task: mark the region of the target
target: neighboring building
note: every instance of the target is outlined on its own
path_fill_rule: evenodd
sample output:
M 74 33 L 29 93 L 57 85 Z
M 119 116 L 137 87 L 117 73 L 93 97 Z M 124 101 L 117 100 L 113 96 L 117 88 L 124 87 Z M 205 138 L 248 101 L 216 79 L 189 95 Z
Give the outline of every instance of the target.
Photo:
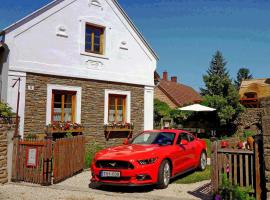
M 116 0 L 56 0 L 8 27 L 1 32 L 2 40 L 1 46 L 5 43 L 5 51 L 0 50 L 1 60 L 1 100 L 10 104 L 14 111 L 16 110 L 18 83 L 14 88 L 11 87 L 17 79 L 21 77 L 20 88 L 20 107 L 19 111 L 20 119 L 20 135 L 44 133 L 44 126 L 56 121 L 70 121 L 76 123 L 81 123 L 84 127 L 84 133 L 90 137 L 104 142 L 104 124 L 111 122 L 134 122 L 135 132 L 153 128 L 154 73 L 156 69 L 157 56 L 120 6 Z
M 246 80 L 242 81 L 239 92 L 240 96 L 240 100 L 241 102 L 245 107 L 252 108 L 260 107 L 260 103 L 262 99 L 266 98 L 270 98 L 270 78 L 267 78 L 263 79 L 254 79 Z
M 165 71 L 162 78 L 155 72 L 155 80 L 158 84 L 155 88 L 155 99 L 158 99 L 163 102 L 167 103 L 171 108 L 175 108 L 180 107 L 184 105 L 190 104 L 197 103 L 202 101 L 200 94 L 190 87 L 180 83 L 178 83 L 177 78 L 176 76 L 172 76 L 170 80 L 168 80 L 168 73 Z

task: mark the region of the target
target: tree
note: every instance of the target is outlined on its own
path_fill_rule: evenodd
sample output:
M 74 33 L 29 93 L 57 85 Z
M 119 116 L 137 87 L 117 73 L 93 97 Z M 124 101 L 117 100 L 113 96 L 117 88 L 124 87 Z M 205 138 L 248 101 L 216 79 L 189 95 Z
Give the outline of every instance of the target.
M 161 119 L 165 117 L 169 117 L 171 110 L 171 108 L 166 103 L 161 101 L 157 99 L 154 99 L 154 119 L 155 127 L 159 126 L 160 124 Z
M 238 71 L 237 75 L 237 79 L 234 82 L 237 89 L 239 90 L 240 87 L 243 80 L 252 79 L 253 77 L 251 73 L 250 75 L 250 70 L 247 68 L 240 68 Z
M 225 96 L 224 92 L 226 92 L 226 89 L 230 83 L 228 72 L 225 66 L 227 63 L 224 59 L 220 51 L 217 51 L 211 60 L 209 69 L 207 71 L 207 75 L 204 75 L 203 78 L 204 84 L 205 82 L 206 89 L 201 89 L 202 96 L 203 95 L 220 95 Z
M 162 118 L 172 118 L 175 124 L 178 125 L 183 123 L 191 114 L 190 112 L 185 111 L 181 111 L 176 108 L 177 109 L 174 109 L 170 108 L 168 104 L 157 99 L 155 99 L 154 102 L 154 119 L 155 127 L 159 127 Z
M 224 127 L 232 125 L 232 123 L 236 118 L 243 108 L 239 102 L 239 95 L 230 78 L 228 72 L 226 68 L 227 63 L 223 57 L 221 52 L 217 51 L 210 62 L 210 66 L 208 70 L 206 75 L 202 76 L 205 84 L 205 88 L 201 89 L 201 92 L 203 96 L 203 104 L 217 109 L 217 120 L 216 124 Z

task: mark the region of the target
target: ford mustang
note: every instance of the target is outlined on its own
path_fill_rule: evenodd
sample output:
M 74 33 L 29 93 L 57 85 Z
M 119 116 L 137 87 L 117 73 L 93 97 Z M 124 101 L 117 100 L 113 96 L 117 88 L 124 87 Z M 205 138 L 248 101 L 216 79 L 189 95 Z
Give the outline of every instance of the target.
M 206 145 L 205 141 L 198 138 L 186 131 L 180 130 L 169 130 L 159 130 L 145 131 L 130 140 L 126 140 L 123 145 L 109 148 L 97 152 L 91 164 L 92 182 L 108 185 L 123 185 L 127 186 L 154 185 L 161 189 L 168 187 L 170 180 L 174 177 L 195 169 L 205 170 L 207 163 Z

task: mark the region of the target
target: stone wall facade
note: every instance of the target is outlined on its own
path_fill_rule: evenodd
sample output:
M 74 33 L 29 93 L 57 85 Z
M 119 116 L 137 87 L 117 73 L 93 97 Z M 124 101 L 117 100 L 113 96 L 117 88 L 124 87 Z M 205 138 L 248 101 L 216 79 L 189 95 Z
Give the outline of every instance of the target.
M 247 108 L 244 112 L 240 114 L 236 121 L 238 131 L 242 132 L 244 130 L 248 130 L 253 131 L 256 133 L 257 133 L 261 131 L 262 124 L 261 126 L 261 121 L 264 110 L 263 108 Z
M 24 133 L 25 135 L 29 134 L 44 133 L 44 129 L 46 122 L 46 114 L 47 92 L 47 84 L 55 84 L 60 85 L 82 87 L 81 112 L 81 122 L 84 127 L 84 136 L 85 134 L 88 142 L 95 141 L 99 144 L 106 146 L 118 144 L 123 142 L 123 139 L 111 139 L 107 142 L 104 135 L 104 107 L 105 89 L 129 91 L 131 92 L 131 120 L 134 124 L 134 135 L 144 129 L 144 86 L 124 84 L 91 80 L 62 77 L 27 73 L 26 82 L 26 86 L 34 86 L 34 90 L 26 90 L 25 103 L 25 112 Z
M 0 184 L 4 184 L 4 183 L 8 182 L 8 171 L 7 166 L 8 146 L 7 135 L 9 131 L 14 131 L 14 125 L 8 124 L 5 120 L 1 119 L 0 120 Z
M 265 179 L 266 185 L 267 199 L 270 199 L 270 101 L 266 102 L 264 102 L 264 115 L 262 118 L 263 139 L 264 156 L 265 172 Z
M 154 98 L 159 100 L 168 104 L 169 107 L 173 109 L 177 107 L 175 103 L 158 87 L 156 87 L 154 91 Z

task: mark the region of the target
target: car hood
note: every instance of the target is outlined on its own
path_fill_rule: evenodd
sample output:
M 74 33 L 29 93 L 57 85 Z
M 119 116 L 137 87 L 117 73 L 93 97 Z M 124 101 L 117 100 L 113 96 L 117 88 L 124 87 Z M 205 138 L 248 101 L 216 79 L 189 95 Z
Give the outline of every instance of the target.
M 158 145 L 145 145 L 132 144 L 128 145 L 123 145 L 115 147 L 108 148 L 100 151 L 96 154 L 96 159 L 99 160 L 129 160 L 146 159 L 151 158 L 156 156 L 156 152 L 161 148 L 163 148 Z

